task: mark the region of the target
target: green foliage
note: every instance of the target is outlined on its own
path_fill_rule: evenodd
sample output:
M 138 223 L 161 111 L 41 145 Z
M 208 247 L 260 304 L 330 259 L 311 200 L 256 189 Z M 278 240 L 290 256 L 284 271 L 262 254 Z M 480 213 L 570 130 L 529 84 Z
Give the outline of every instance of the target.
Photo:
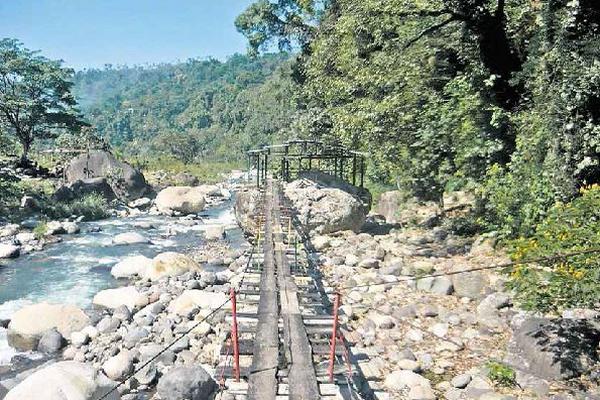
M 44 211 L 53 218 L 65 218 L 73 216 L 83 216 L 85 220 L 90 221 L 106 218 L 109 216 L 108 209 L 109 209 L 109 205 L 107 201 L 102 195 L 95 193 L 91 193 L 85 195 L 79 199 L 74 200 L 70 202 L 54 204 Z
M 508 387 L 513 387 L 517 385 L 516 378 L 516 374 L 514 370 L 509 366 L 503 363 L 491 360 L 486 363 L 487 375 L 490 380 L 495 384 L 499 386 Z
M 245 151 L 260 145 L 269 144 L 289 123 L 292 115 L 293 85 L 289 78 L 289 56 L 285 54 L 271 54 L 255 59 L 239 55 L 233 56 L 225 62 L 214 60 L 192 60 L 178 64 L 163 64 L 145 68 L 138 67 L 109 68 L 102 70 L 92 69 L 76 73 L 74 91 L 100 136 L 121 151 L 125 156 L 151 159 L 157 156 L 173 158 L 188 164 L 206 160 L 235 161 L 245 158 Z
M 213 161 L 205 161 L 198 163 L 188 164 L 176 159 L 169 157 L 156 157 L 158 158 L 146 159 L 142 162 L 134 160 L 132 164 L 140 166 L 147 177 L 151 178 L 154 173 L 161 171 L 174 175 L 181 173 L 186 173 L 198 178 L 199 182 L 208 184 L 215 183 L 222 181 L 225 174 L 234 169 L 240 169 L 242 166 L 237 162 Z M 172 184 L 181 184 L 181 182 L 173 181 Z M 161 184 L 161 182 L 150 182 L 154 184 Z
M 35 227 L 32 232 L 35 236 L 35 238 L 39 240 L 43 238 L 46 234 L 47 230 L 47 223 L 45 222 L 39 222 Z
M 511 275 L 510 286 L 515 292 L 516 297 L 524 308 L 546 312 L 551 311 L 556 312 L 566 308 L 577 307 L 597 307 L 600 294 L 598 283 L 600 279 L 600 262 L 597 254 L 591 253 L 567 258 L 556 258 L 533 265 L 525 264 L 516 266 Z M 596 185 L 581 191 L 583 195 L 568 203 L 557 203 L 549 210 L 547 215 L 537 226 L 532 237 L 516 239 L 510 243 L 512 259 L 516 262 L 527 259 L 537 259 L 541 257 L 552 257 L 557 254 L 564 254 L 600 248 L 600 187 Z
M 23 149 L 22 160 L 26 162 L 29 151 L 34 140 L 54 137 L 63 129 L 78 129 L 81 125 L 76 107 L 76 102 L 71 93 L 73 70 L 61 67 L 61 61 L 53 61 L 23 47 L 22 43 L 12 39 L 1 39 L 0 44 L 0 78 L 4 84 L 0 86 L 0 124 L 19 141 Z

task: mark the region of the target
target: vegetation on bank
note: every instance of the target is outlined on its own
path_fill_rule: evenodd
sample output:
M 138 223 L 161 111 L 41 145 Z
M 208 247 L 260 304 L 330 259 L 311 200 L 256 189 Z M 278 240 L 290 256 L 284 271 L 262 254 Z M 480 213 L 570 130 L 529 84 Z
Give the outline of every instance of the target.
M 517 237 L 513 257 L 549 256 L 556 252 L 594 247 L 599 230 L 595 222 L 598 203 L 592 191 L 582 196 L 579 189 L 600 182 L 600 62 L 600 5 L 593 1 L 503 1 L 471 0 L 426 2 L 399 0 L 274 1 L 257 0 L 236 21 L 239 30 L 247 36 L 251 51 L 294 45 L 300 49 L 292 76 L 297 88 L 296 117 L 292 123 L 294 135 L 338 141 L 370 153 L 368 177 L 371 181 L 394 186 L 421 199 L 442 202 L 444 192 L 460 189 L 475 193 L 479 199 L 472 214 L 452 223 L 458 231 L 470 233 L 477 231 L 492 232 L 509 242 Z M 525 306 L 543 311 L 572 306 L 592 306 L 597 295 L 598 270 L 592 255 L 563 262 L 548 262 L 540 273 L 532 266 L 523 266 L 512 275 L 512 283 Z M 524 243 L 535 243 L 530 249 Z

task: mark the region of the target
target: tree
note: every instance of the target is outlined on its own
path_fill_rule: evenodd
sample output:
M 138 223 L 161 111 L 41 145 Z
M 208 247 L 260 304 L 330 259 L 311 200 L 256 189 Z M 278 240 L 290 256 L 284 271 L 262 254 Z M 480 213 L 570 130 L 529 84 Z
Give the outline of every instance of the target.
M 21 164 L 28 165 L 28 156 L 31 146 L 36 139 L 51 138 L 56 136 L 60 130 L 80 128 L 83 124 L 76 108 L 76 102 L 71 93 L 73 70 L 62 67 L 62 62 L 50 60 L 33 51 L 24 48 L 23 44 L 13 39 L 1 39 L 0 44 L 0 121 L 9 126 L 9 130 L 16 138 L 22 146 Z
M 259 50 L 265 50 L 275 41 L 280 51 L 290 51 L 294 45 L 299 45 L 303 48 L 310 42 L 316 30 L 320 17 L 329 4 L 329 0 L 279 0 L 275 1 L 259 0 L 247 8 L 235 21 L 236 28 L 248 38 L 250 53 L 256 55 Z

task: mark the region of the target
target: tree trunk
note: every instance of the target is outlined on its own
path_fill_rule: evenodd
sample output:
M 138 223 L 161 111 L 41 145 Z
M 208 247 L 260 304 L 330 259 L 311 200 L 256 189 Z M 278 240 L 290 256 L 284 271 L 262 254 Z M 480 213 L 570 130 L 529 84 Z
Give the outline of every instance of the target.
M 19 166 L 23 168 L 27 168 L 31 165 L 30 161 L 28 157 L 30 151 L 31 145 L 31 141 L 25 140 L 21 141 L 21 142 L 23 149 L 21 157 L 19 162 Z

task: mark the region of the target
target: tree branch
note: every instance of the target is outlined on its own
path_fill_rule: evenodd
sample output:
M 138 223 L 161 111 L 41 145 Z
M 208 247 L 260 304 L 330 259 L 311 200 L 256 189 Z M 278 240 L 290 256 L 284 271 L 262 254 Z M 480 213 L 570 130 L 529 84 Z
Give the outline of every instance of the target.
M 437 31 L 451 23 L 459 20 L 458 16 L 453 15 L 453 16 L 439 23 L 433 25 L 424 30 L 415 37 L 410 40 L 404 45 L 404 49 L 407 49 L 424 37 L 433 33 Z

